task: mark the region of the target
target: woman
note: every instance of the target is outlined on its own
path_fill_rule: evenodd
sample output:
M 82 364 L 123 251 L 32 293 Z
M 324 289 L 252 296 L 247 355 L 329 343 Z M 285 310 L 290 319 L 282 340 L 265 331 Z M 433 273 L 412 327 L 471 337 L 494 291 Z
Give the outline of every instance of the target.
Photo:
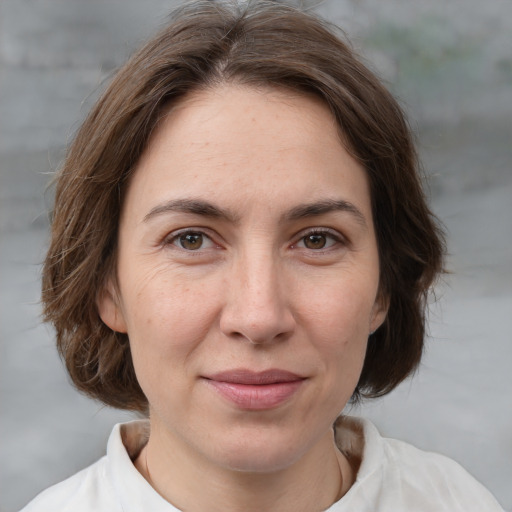
M 422 193 L 412 139 L 400 108 L 376 78 L 320 20 L 284 5 L 260 2 L 240 9 L 213 2 L 197 2 L 175 14 L 171 22 L 120 70 L 81 128 L 58 175 L 51 243 L 42 276 L 46 318 L 56 326 L 58 347 L 77 388 L 108 405 L 148 413 L 149 420 L 115 426 L 104 459 L 43 493 L 24 510 L 279 511 L 406 511 L 501 510 L 494 498 L 454 462 L 381 437 L 369 421 L 339 416 L 348 401 L 387 394 L 418 366 L 423 346 L 425 296 L 442 268 L 443 239 Z

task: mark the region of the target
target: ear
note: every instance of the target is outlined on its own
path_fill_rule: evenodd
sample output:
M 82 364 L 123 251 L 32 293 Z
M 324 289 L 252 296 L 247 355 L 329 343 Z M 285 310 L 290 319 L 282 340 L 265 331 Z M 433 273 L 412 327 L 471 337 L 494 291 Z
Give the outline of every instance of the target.
M 370 320 L 370 324 L 369 333 L 371 334 L 374 332 L 382 325 L 386 318 L 389 307 L 389 298 L 380 291 L 372 308 Z
M 99 314 L 100 317 L 105 324 L 114 331 L 121 333 L 127 333 L 126 324 L 122 310 L 119 303 L 118 293 L 112 279 L 109 279 L 98 295 L 96 302 Z

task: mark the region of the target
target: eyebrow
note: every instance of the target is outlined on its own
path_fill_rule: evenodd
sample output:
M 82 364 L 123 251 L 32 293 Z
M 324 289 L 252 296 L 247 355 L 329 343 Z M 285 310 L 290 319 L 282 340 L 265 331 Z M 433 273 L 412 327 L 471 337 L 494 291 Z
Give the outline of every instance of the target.
M 150 212 L 143 218 L 144 222 L 147 222 L 155 217 L 172 212 L 192 214 L 207 217 L 226 220 L 234 223 L 238 221 L 238 216 L 226 209 L 220 208 L 209 202 L 204 200 L 184 198 L 184 199 L 171 200 L 152 208 Z
M 171 200 L 156 206 L 144 217 L 143 221 L 147 222 L 160 215 L 173 212 L 190 214 L 224 220 L 234 223 L 239 222 L 239 216 L 227 209 L 221 208 L 205 200 L 188 198 Z M 308 204 L 299 205 L 291 209 L 282 216 L 282 220 L 287 221 L 294 221 L 306 218 L 319 216 L 338 211 L 350 213 L 363 227 L 367 227 L 366 219 L 362 212 L 353 204 L 344 200 L 325 199 Z
M 285 220 L 299 220 L 305 218 L 319 216 L 338 211 L 349 213 L 354 216 L 358 223 L 367 228 L 367 222 L 364 215 L 354 204 L 344 200 L 325 199 L 320 201 L 314 202 L 310 204 L 300 205 L 293 208 L 284 215 Z

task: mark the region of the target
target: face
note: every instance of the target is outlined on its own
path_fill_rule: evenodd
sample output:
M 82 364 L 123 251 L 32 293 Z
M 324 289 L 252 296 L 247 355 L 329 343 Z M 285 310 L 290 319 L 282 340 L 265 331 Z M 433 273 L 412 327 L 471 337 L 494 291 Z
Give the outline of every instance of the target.
M 193 94 L 180 103 L 161 122 L 136 169 L 126 196 L 120 223 L 116 286 L 110 282 L 98 304 L 103 321 L 116 331 L 128 332 L 137 378 L 150 403 L 151 430 L 190 455 L 216 465 L 239 470 L 266 471 L 286 467 L 325 444 L 333 422 L 348 401 L 358 381 L 364 358 L 369 332 L 381 325 L 386 311 L 378 298 L 379 264 L 366 173 L 341 145 L 336 124 L 326 105 L 314 98 L 273 89 L 259 90 L 241 86 L 229 85 Z

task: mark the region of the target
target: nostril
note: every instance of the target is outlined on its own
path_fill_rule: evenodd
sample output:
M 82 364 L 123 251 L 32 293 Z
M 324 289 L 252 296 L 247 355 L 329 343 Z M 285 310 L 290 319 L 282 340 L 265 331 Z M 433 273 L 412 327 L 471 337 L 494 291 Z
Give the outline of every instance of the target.
M 238 286 L 230 286 L 227 294 L 226 300 L 220 313 L 220 327 L 222 332 L 233 339 L 245 339 L 254 344 L 263 344 L 285 339 L 289 333 L 295 329 L 295 321 L 290 309 L 290 305 L 281 292 L 281 281 L 277 275 L 275 265 L 268 262 L 257 261 L 258 265 L 244 260 L 239 262 L 239 273 Z

